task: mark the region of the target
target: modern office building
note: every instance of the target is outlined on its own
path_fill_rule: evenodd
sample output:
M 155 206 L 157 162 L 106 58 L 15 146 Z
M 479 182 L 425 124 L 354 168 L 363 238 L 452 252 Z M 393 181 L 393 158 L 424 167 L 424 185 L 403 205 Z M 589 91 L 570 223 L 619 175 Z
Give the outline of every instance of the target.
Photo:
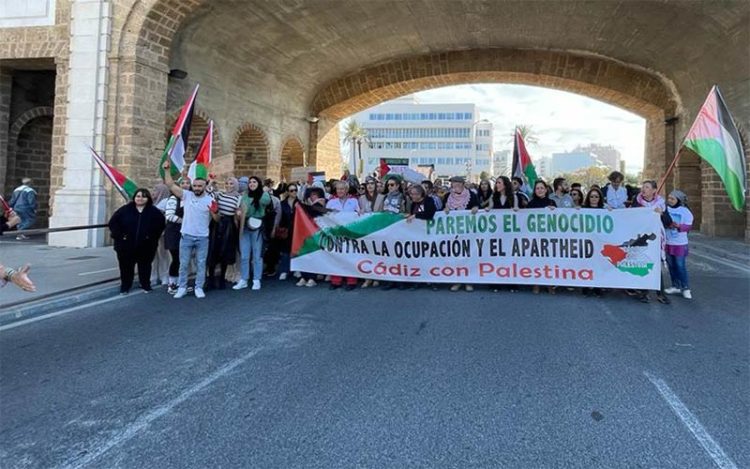
M 512 154 L 511 150 L 501 150 L 493 152 L 493 159 L 492 168 L 490 173 L 493 177 L 502 176 L 500 175 L 510 176 L 512 171 Z
M 353 116 L 367 131 L 370 143 L 362 146 L 363 174 L 370 174 L 378 169 L 381 158 L 392 160 L 408 160 L 409 166 L 415 169 L 433 166 L 433 177 L 443 179 L 455 175 L 465 176 L 476 182 L 483 171 L 491 174 L 493 149 L 493 124 L 480 119 L 476 104 L 420 104 L 412 94 L 371 108 Z

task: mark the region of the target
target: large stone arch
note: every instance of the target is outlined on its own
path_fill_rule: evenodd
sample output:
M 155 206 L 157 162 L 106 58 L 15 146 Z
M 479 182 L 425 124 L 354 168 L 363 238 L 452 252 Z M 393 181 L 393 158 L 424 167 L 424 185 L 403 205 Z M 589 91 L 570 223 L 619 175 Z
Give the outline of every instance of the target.
M 294 136 L 285 139 L 281 151 L 280 159 L 281 163 L 281 177 L 287 181 L 291 181 L 291 170 L 295 167 L 300 167 L 304 165 L 304 147 L 300 138 Z
M 610 103 L 629 93 L 617 90 L 635 76 L 648 75 L 654 80 L 640 81 L 634 95 L 657 110 L 648 120 L 646 174 L 658 174 L 666 164 L 671 130 L 664 127 L 663 118 L 679 117 L 678 136 L 683 135 L 711 83 L 726 79 L 725 97 L 738 101 L 739 121 L 746 123 L 750 104 L 743 102 L 745 75 L 734 51 L 746 45 L 748 8 L 739 2 L 731 5 L 687 4 L 675 0 L 644 5 L 625 1 L 601 2 L 549 2 L 529 15 L 525 6 L 514 1 L 497 8 L 484 1 L 417 0 L 404 3 L 394 2 L 385 10 L 377 1 L 356 6 L 356 14 L 367 18 L 369 27 L 362 31 L 357 21 L 341 21 L 342 15 L 355 13 L 343 0 L 338 8 L 321 9 L 303 2 L 292 7 L 252 0 L 245 3 L 199 0 L 115 0 L 110 71 L 116 79 L 110 89 L 107 149 L 114 162 L 136 173 L 150 171 L 152 155 L 161 152 L 161 126 L 164 119 L 171 51 L 179 32 L 190 29 L 181 42 L 200 36 L 194 47 L 208 48 L 216 58 L 226 52 L 246 55 L 218 62 L 243 68 L 241 78 L 231 83 L 244 83 L 263 96 L 261 105 L 237 102 L 242 93 L 213 89 L 214 109 L 236 107 L 231 118 L 223 119 L 225 129 L 244 121 L 254 121 L 265 128 L 275 157 L 286 133 L 302 134 L 305 118 L 318 111 L 322 118 L 305 136 L 309 163 L 325 166 L 332 162 L 325 157 L 338 149 L 333 113 L 323 111 L 352 97 L 392 85 L 405 87 L 410 80 L 400 69 L 387 66 L 414 57 L 440 56 L 474 50 L 507 50 L 527 66 L 526 72 L 501 67 L 504 83 L 531 83 L 574 91 L 574 86 L 596 76 L 610 81 L 601 100 Z M 661 34 L 663 23 L 681 23 L 696 41 L 707 46 L 694 61 L 684 61 L 689 51 L 670 36 Z M 340 81 L 345 87 L 359 87 L 366 73 L 380 67 L 387 70 L 374 73 L 381 85 L 354 95 L 345 90 L 329 105 L 320 105 L 326 89 Z M 425 77 L 489 71 L 481 68 L 456 69 L 449 65 L 447 72 L 440 72 L 440 64 L 429 60 Z M 189 81 L 217 77 L 216 70 L 195 74 L 211 53 L 188 63 Z M 717 194 L 710 202 L 713 207 L 710 224 L 719 226 L 719 209 L 728 204 Z M 672 109 L 647 96 L 665 87 L 672 102 Z M 677 174 L 706 172 L 705 167 L 683 160 Z M 557 60 L 539 61 L 532 66 L 522 58 L 530 54 L 557 54 Z M 416 25 L 404 10 L 433 12 Z M 530 82 L 524 74 L 544 76 L 548 83 Z M 237 29 L 206 27 L 238 21 Z M 625 24 L 640 24 L 639 35 Z M 289 86 L 297 76 L 305 86 Z M 732 231 L 715 230 L 711 234 L 738 234 Z M 287 94 L 292 105 L 279 106 Z M 254 34 L 240 38 L 236 35 L 249 30 Z M 183 57 L 196 57 L 182 49 Z M 327 41 L 317 40 L 326 33 Z M 233 47 L 240 40 L 243 47 Z
M 50 213 L 50 197 L 54 108 L 45 106 L 40 106 L 29 110 L 20 115 L 14 122 L 9 130 L 8 151 L 7 182 L 10 188 L 18 185 L 22 177 L 30 177 L 37 192 L 37 199 L 38 203 L 36 227 L 46 227 Z
M 249 176 L 254 175 L 262 178 L 270 177 L 278 180 L 278 169 L 269 166 L 271 153 L 269 141 L 264 131 L 257 125 L 250 123 L 244 123 L 235 133 L 232 150 L 234 163 L 234 173 L 238 176 Z

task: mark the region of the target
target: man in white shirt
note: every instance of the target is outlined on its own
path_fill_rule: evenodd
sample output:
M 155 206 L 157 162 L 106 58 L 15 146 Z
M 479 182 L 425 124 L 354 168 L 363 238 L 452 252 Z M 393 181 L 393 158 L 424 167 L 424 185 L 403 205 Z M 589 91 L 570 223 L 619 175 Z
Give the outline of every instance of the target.
M 626 187 L 622 185 L 624 178 L 623 174 L 618 171 L 613 171 L 608 177 L 609 182 L 602 190 L 606 204 L 611 208 L 616 209 L 625 208 L 628 200 L 628 192 Z
M 180 252 L 180 262 L 178 288 L 173 298 L 178 299 L 184 297 L 187 293 L 188 274 L 190 261 L 194 250 L 196 261 L 196 276 L 194 293 L 197 298 L 205 298 L 203 287 L 205 282 L 206 266 L 209 242 L 209 225 L 212 217 L 215 221 L 219 221 L 218 204 L 206 191 L 207 181 L 201 178 L 197 178 L 192 181 L 191 191 L 184 190 L 174 182 L 170 173 L 170 162 L 168 158 L 164 165 L 164 181 L 174 195 L 182 200 L 182 205 L 184 212 L 181 229 Z

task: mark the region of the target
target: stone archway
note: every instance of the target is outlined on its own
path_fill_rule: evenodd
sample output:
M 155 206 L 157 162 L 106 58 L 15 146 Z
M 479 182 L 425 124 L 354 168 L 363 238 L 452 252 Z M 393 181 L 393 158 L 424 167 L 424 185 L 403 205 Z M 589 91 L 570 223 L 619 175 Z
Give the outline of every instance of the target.
M 666 149 L 671 134 L 664 126 L 664 118 L 679 117 L 678 134 L 683 136 L 710 86 L 718 77 L 726 82 L 725 97 L 742 103 L 746 74 L 737 52 L 747 39 L 747 6 L 667 1 L 645 7 L 622 0 L 597 4 L 585 1 L 549 2 L 529 15 L 524 2 L 511 2 L 501 8 L 483 0 L 417 0 L 405 3 L 394 2 L 386 9 L 377 1 L 351 8 L 347 2 L 333 0 L 333 8 L 322 9 L 306 4 L 288 9 L 256 0 L 239 3 L 226 0 L 145 0 L 114 4 L 111 70 L 117 81 L 110 87 L 108 135 L 117 135 L 117 143 L 108 141 L 115 164 L 152 174 L 153 154 L 157 153 L 171 68 L 188 71 L 188 81 L 216 82 L 204 102 L 228 128 L 246 120 L 262 126 L 275 156 L 285 134 L 303 135 L 305 117 L 322 117 L 318 123 L 310 126 L 306 141 L 309 162 L 323 167 L 335 164 L 333 154 L 338 147 L 335 111 L 326 111 L 357 96 L 368 96 L 372 104 L 419 89 L 488 80 L 472 77 L 500 71 L 493 82 L 534 84 L 572 91 L 633 110 L 619 98 L 634 97 L 649 108 L 634 111 L 648 120 L 646 174 L 659 174 L 671 158 Z M 692 61 L 681 60 L 690 50 L 662 32 L 663 24 L 681 23 L 696 41 L 707 46 L 704 54 Z M 497 57 L 469 62 L 462 68 L 454 58 L 478 50 Z M 704 201 L 715 208 L 702 213 L 717 214 L 727 201 L 718 195 Z M 417 25 L 410 20 L 414 11 L 431 11 Z M 357 21 L 340 21 L 355 14 L 369 22 L 364 31 Z M 742 105 L 738 112 L 740 122 L 747 122 L 748 106 Z M 697 166 L 685 165 L 679 174 L 695 173 Z M 662 93 L 672 102 L 665 105 L 654 98 Z M 641 24 L 638 35 L 626 24 Z M 709 224 L 725 224 L 712 214 Z M 416 57 L 429 58 L 401 68 Z M 328 41 L 318 40 L 325 33 L 332 33 Z M 715 234 L 737 234 L 735 228 Z M 267 38 L 280 38 L 270 48 Z M 600 96 L 591 94 L 592 88 L 601 88 Z M 233 46 L 242 40 L 243 48 Z M 696 74 L 693 70 L 713 71 Z
M 236 176 L 249 176 L 254 175 L 262 178 L 271 177 L 269 165 L 270 147 L 266 134 L 257 125 L 246 123 L 238 129 L 235 135 L 233 147 L 234 163 L 234 172 Z
M 282 148 L 281 155 L 281 177 L 287 181 L 291 181 L 291 170 L 295 167 L 300 167 L 304 165 L 304 148 L 300 139 L 294 137 L 287 139 Z
M 17 118 L 11 127 L 9 133 L 9 142 L 7 177 L 7 181 L 9 189 L 15 188 L 23 177 L 30 177 L 37 192 L 37 199 L 38 203 L 36 227 L 47 227 L 50 211 L 50 199 L 53 125 L 54 111 L 52 107 L 40 106 L 27 111 Z

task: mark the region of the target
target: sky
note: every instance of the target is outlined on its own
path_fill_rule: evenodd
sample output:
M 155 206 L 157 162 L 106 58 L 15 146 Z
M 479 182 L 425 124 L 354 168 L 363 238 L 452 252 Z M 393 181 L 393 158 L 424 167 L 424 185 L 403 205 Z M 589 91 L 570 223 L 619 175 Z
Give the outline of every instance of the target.
M 613 146 L 618 149 L 626 163 L 626 173 L 637 173 L 643 166 L 645 139 L 645 119 L 622 109 L 584 96 L 552 89 L 522 85 L 498 84 L 476 84 L 452 86 L 419 92 L 415 94 L 419 103 L 475 103 L 478 107 L 480 119 L 486 119 L 494 124 L 494 151 L 505 149 L 512 150 L 511 136 L 516 125 L 530 125 L 539 141 L 537 145 L 526 145 L 533 159 L 549 156 L 553 153 L 571 150 L 580 144 L 596 143 Z

